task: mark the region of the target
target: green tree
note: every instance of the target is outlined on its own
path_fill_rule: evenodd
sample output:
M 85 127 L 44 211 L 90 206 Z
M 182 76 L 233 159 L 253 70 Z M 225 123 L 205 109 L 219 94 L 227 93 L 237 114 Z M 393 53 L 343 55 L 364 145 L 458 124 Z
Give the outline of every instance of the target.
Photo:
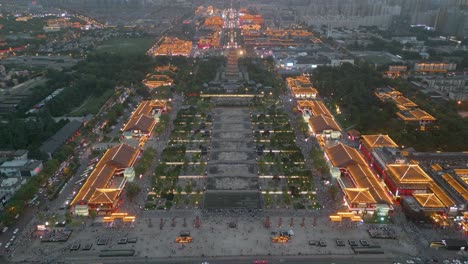
M 335 201 L 337 197 L 338 192 L 338 188 L 334 185 L 333 185 L 329 187 L 328 191 L 333 201 Z
M 126 195 L 130 200 L 131 201 L 140 193 L 141 189 L 136 183 L 132 182 L 131 182 L 127 184 L 126 189 Z
M 185 190 L 186 194 L 190 194 L 192 191 L 192 184 L 189 182 L 187 182 L 185 186 Z
M 301 117 L 300 116 L 297 120 L 297 127 L 300 132 L 305 136 L 307 136 L 309 132 L 309 127 L 306 121 Z

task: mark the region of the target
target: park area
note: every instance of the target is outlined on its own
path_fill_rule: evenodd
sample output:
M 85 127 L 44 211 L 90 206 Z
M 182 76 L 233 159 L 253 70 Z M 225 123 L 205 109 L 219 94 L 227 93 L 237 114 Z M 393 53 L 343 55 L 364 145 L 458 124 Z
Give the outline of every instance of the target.
M 184 108 L 179 111 L 176 118 L 173 123 L 174 128 L 167 146 L 162 152 L 160 162 L 155 170 L 152 190 L 149 194 L 145 206 L 145 210 L 161 209 L 159 210 L 168 209 L 175 205 L 176 208 L 183 207 L 199 207 L 201 202 L 203 186 L 207 183 L 204 174 L 206 167 L 209 142 L 210 142 L 211 116 L 206 113 L 207 108 L 203 105 L 197 105 Z
M 105 41 L 96 48 L 96 52 L 101 53 L 110 53 L 128 55 L 136 55 L 143 54 L 150 48 L 152 44 L 154 44 L 155 39 L 148 37 L 142 37 L 138 38 L 116 38 L 110 39 Z
M 300 149 L 297 147 L 295 135 L 284 111 L 271 107 L 270 109 L 258 110 L 251 115 L 251 121 L 253 125 L 256 144 L 256 149 L 258 157 L 258 166 L 261 188 L 264 192 L 265 207 L 270 208 L 275 208 L 316 209 L 321 207 L 315 200 L 315 196 L 312 192 L 314 185 L 311 172 L 305 168 L 304 161 L 304 157 Z

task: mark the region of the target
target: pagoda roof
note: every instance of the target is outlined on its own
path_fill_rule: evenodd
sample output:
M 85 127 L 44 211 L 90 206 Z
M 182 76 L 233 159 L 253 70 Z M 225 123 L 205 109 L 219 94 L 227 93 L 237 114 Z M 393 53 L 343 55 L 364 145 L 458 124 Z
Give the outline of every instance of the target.
M 348 199 L 349 203 L 363 203 L 372 204 L 376 203 L 376 201 L 372 195 L 369 190 L 369 188 L 345 188 L 344 190 L 345 194 Z
M 418 194 L 413 194 L 413 196 L 415 199 L 422 207 L 427 208 L 442 208 L 445 206 L 444 205 L 437 196 L 433 193 L 428 193 L 430 194 L 425 193 L 422 193 Z
M 372 150 L 373 148 L 380 147 L 378 148 L 385 147 L 392 147 L 397 148 L 398 146 L 388 135 L 384 135 L 380 134 L 381 135 L 362 135 L 361 137 L 362 142 L 363 142 L 367 149 Z
M 325 151 L 330 161 L 334 167 L 343 168 L 353 164 L 359 164 L 366 165 L 366 162 L 356 149 L 340 143 L 336 145 L 325 149 Z
M 326 130 L 341 131 L 341 127 L 337 124 L 335 120 L 327 116 L 321 114 L 321 115 L 313 117 L 309 119 L 309 123 L 312 129 L 315 134 L 319 134 Z
M 389 175 L 397 185 L 406 184 L 429 184 L 432 180 L 422 169 L 419 165 L 415 164 L 388 164 L 387 167 Z

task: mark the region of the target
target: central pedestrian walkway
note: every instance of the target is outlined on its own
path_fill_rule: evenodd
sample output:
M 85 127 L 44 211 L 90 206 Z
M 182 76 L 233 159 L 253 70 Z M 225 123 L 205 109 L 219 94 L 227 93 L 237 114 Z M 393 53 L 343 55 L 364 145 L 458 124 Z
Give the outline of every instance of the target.
M 208 182 L 204 204 L 205 208 L 210 209 L 237 208 L 260 208 L 260 196 L 256 161 L 255 146 L 250 121 L 250 112 L 248 107 L 217 107 L 213 109 L 213 124 L 210 157 L 208 164 Z

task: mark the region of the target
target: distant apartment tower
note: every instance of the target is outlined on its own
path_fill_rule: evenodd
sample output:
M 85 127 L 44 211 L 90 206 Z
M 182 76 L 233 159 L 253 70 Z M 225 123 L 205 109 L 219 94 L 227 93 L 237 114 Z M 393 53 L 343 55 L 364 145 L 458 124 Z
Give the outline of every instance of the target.
M 401 12 L 401 6 L 392 1 L 382 0 L 310 0 L 308 6 L 303 6 L 291 7 L 296 8 L 300 21 L 304 21 L 309 24 L 320 26 L 323 25 L 329 25 L 333 27 L 339 27 L 356 28 L 360 26 L 381 26 L 386 27 L 390 25 L 395 16 L 399 16 Z
M 436 29 L 441 32 L 448 35 L 453 35 L 461 38 L 468 37 L 468 9 L 462 9 L 458 7 L 454 7 L 450 8 L 441 8 L 437 17 Z

